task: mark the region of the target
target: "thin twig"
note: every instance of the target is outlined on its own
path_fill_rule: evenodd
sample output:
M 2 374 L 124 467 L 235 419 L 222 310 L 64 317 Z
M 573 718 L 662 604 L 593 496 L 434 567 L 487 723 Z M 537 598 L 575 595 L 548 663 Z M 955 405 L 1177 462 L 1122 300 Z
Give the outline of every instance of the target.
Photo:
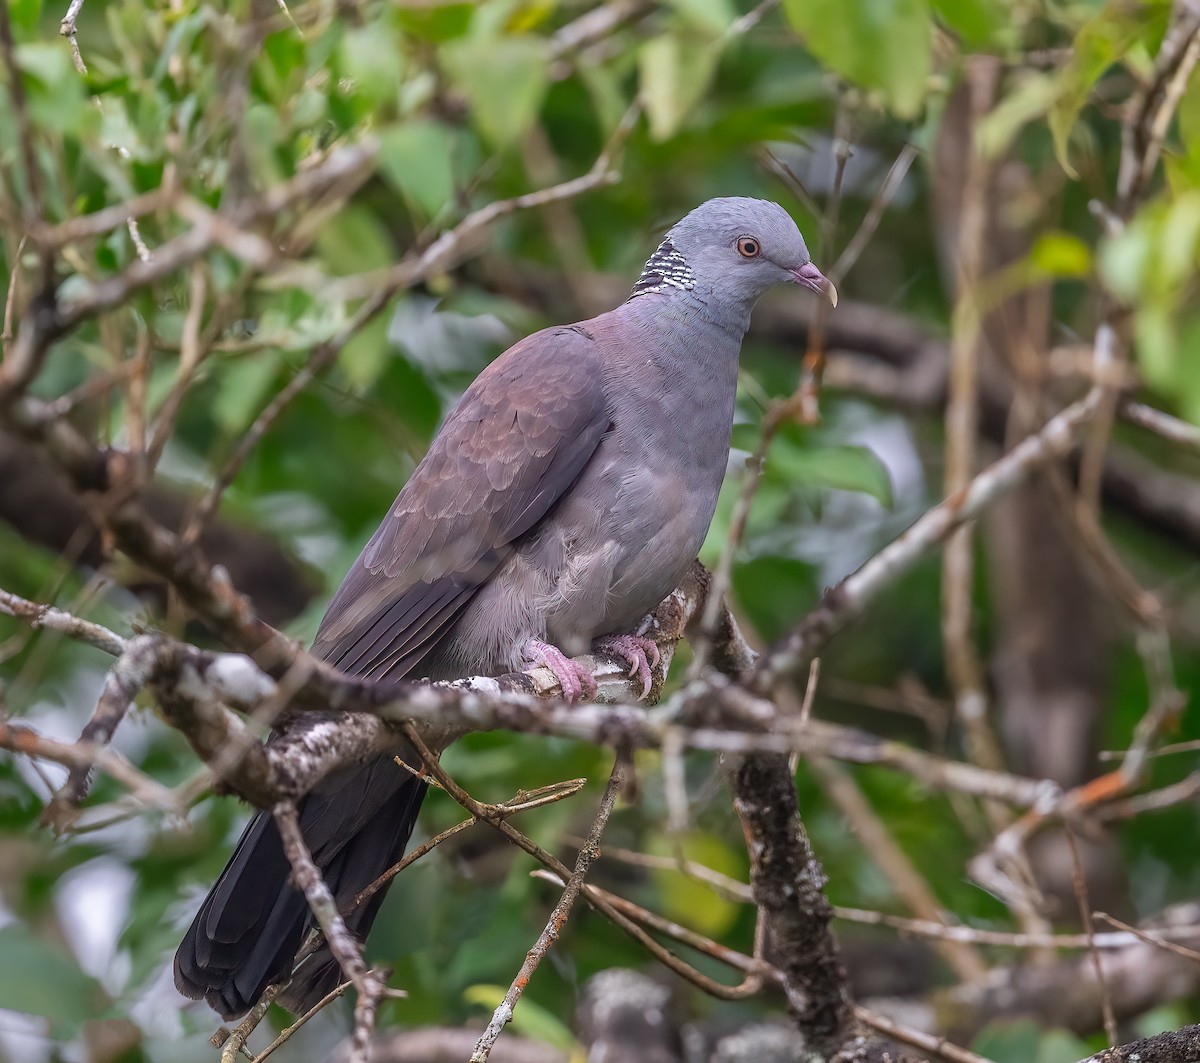
M 909 1045 L 948 1063 L 994 1063 L 994 1061 L 952 1043 L 945 1038 L 929 1034 L 903 1025 L 861 1006 L 855 1006 L 854 1012 L 857 1019 L 867 1026 L 900 1043 Z
M 1121 933 L 1065 934 L 1033 934 L 992 930 L 902 917 L 875 911 L 835 906 L 834 917 L 861 925 L 886 926 L 903 934 L 936 940 L 959 941 L 982 946 L 1035 950 L 1058 949 L 1087 949 L 1093 946 L 1109 950 L 1127 948 L 1145 932 L 1120 923 Z M 1200 927 L 1190 927 L 1171 932 L 1191 938 L 1200 936 Z M 1099 913 L 1095 916 L 1118 926 L 1112 918 Z M 1159 937 L 1156 943 L 1166 946 L 1173 943 Z M 1200 959 L 1200 953 L 1195 953 L 1196 958 Z
M 444 841 L 479 822 L 479 818 L 474 815 L 448 828 L 411 851 L 358 894 L 349 906 L 348 911 L 357 908 L 408 866 L 425 856 Z M 586 783 L 586 779 L 573 779 L 527 792 L 522 790 L 511 800 L 492 806 L 499 815 L 511 815 L 554 803 L 577 794 Z
M 191 274 L 188 306 L 183 325 L 180 342 L 180 358 L 172 388 L 158 408 L 146 452 L 145 463 L 148 473 L 152 473 L 157 465 L 173 430 L 180 406 L 206 353 L 200 338 L 200 325 L 205 305 L 206 289 L 206 275 L 204 269 L 198 264 L 193 266 Z
M 1153 433 L 1173 443 L 1179 444 L 1194 450 L 1200 450 L 1200 428 L 1147 405 L 1127 398 L 1120 403 L 1118 410 L 1121 417 L 1128 422 Z
M 1187 948 L 1158 934 L 1130 925 L 1104 912 L 1094 912 L 1092 918 L 1106 923 L 1146 943 L 1194 962 L 1200 963 L 1200 951 Z M 1187 928 L 1192 937 L 1200 933 L 1200 927 Z M 1095 935 L 1100 938 L 1105 935 Z
M 92 238 L 104 235 L 129 220 L 138 218 L 172 205 L 180 192 L 172 182 L 165 181 L 158 187 L 117 204 L 113 204 L 89 213 L 69 218 L 57 225 L 35 227 L 32 238 L 43 247 L 54 250 Z
M 871 202 L 866 213 L 854 234 L 826 275 L 837 288 L 856 263 L 873 236 L 885 212 L 899 190 L 912 164 L 919 155 L 919 150 L 913 143 L 906 143 L 893 163 Z
M 445 772 L 430 749 L 411 725 L 405 725 L 403 730 L 416 749 L 431 777 L 437 780 L 453 798 L 474 815 L 487 822 L 507 838 L 552 871 L 564 884 L 572 873 L 560 860 L 515 828 L 490 808 L 475 800 Z M 698 971 L 658 943 L 632 920 L 585 887 L 583 894 L 588 903 L 641 945 L 659 962 L 706 993 L 719 999 L 736 999 L 740 989 L 724 986 Z
M 0 324 L 0 344 L 3 344 L 6 352 L 8 342 L 13 336 L 12 326 L 14 309 L 21 272 L 21 260 L 28 238 L 26 234 L 22 234 L 10 261 L 10 275 L 5 297 L 2 326 Z
M 27 226 L 35 227 L 42 217 L 41 185 L 34 146 L 33 129 L 30 121 L 23 74 L 16 56 L 16 47 L 10 16 L 9 5 L 0 5 L 0 47 L 7 70 L 9 94 L 17 131 L 18 147 L 24 171 L 25 189 L 23 217 Z
M 796 418 L 803 424 L 816 424 L 820 423 L 819 396 L 825 365 L 825 329 L 831 307 L 824 299 L 817 299 L 802 365 L 801 380 L 793 398 L 793 407 Z M 831 191 L 820 219 L 820 244 L 822 257 L 831 254 L 841 208 L 845 168 L 854 151 L 851 141 L 850 95 L 840 92 L 834 120 L 833 143 L 834 173 Z
M 758 160 L 763 167 L 782 181 L 787 188 L 800 202 L 808 213 L 815 218 L 821 216 L 821 209 L 815 198 L 804 183 L 789 165 L 778 157 L 770 148 L 762 146 L 757 153 Z
M 978 425 L 978 382 L 982 324 L 980 298 L 991 166 L 975 142 L 974 130 L 992 108 L 1000 71 L 998 60 L 988 55 L 968 59 L 965 77 L 970 104 L 969 135 L 965 137 L 966 172 L 954 254 L 956 300 L 953 318 L 953 337 L 945 417 L 945 471 L 943 487 L 945 497 L 954 498 L 966 490 L 973 476 Z M 988 720 L 983 669 L 972 637 L 973 569 L 973 530 L 965 526 L 948 537 L 942 557 L 942 631 L 947 669 L 954 695 L 954 706 L 965 737 L 969 760 L 993 771 L 1002 769 L 1002 757 Z M 988 812 L 996 830 L 1003 826 L 1003 814 L 991 806 Z
M 156 808 L 181 817 L 185 811 L 175 800 L 171 791 L 140 771 L 123 756 L 109 749 L 80 742 L 64 743 L 43 736 L 30 727 L 0 721 L 0 747 L 28 757 L 48 760 L 74 769 L 89 770 L 94 766 L 104 771 L 128 790 L 131 795 L 149 807 Z
M 274 808 L 273 813 L 297 888 L 303 893 L 331 951 L 347 980 L 354 985 L 358 995 L 355 1006 L 355 1022 L 349 1059 L 351 1063 L 367 1063 L 377 1006 L 385 988 L 385 982 L 379 974 L 367 968 L 362 958 L 360 947 L 347 927 L 334 898 L 315 863 L 302 835 L 296 806 L 289 802 L 282 802 Z
M 840 765 L 826 758 L 812 757 L 808 762 L 824 793 L 831 798 L 848 821 L 851 829 L 858 837 L 866 854 L 879 868 L 905 905 L 923 921 L 949 929 L 941 905 L 929 884 L 890 834 L 850 773 Z M 987 965 L 970 944 L 949 938 L 934 939 L 936 949 L 962 982 L 980 984 L 986 979 Z
M 1013 887 L 1004 865 L 1014 853 L 1019 852 L 1029 838 L 1058 816 L 1068 823 L 1071 818 L 1105 805 L 1126 794 L 1140 782 L 1144 774 L 1151 745 L 1167 722 L 1182 706 L 1182 696 L 1174 680 L 1167 632 L 1150 630 L 1139 633 L 1139 649 L 1145 659 L 1151 694 L 1150 703 L 1135 729 L 1128 753 L 1118 768 L 1075 787 L 1054 801 L 1035 805 L 996 836 L 990 846 L 971 861 L 970 874 L 979 882 L 1001 895 L 1010 894 Z
M 626 769 L 625 757 L 618 754 L 585 844 L 579 851 L 574 869 L 564 886 L 563 891 L 544 929 L 528 952 L 520 969 L 477 1043 L 469 1063 L 485 1063 L 504 1026 L 512 1020 L 514 1010 L 539 964 L 560 936 L 592 864 L 599 854 L 599 843 L 625 779 Z
M 779 971 L 758 957 L 752 957 L 723 945 L 627 899 L 594 884 L 587 884 L 584 888 L 587 897 L 604 902 L 631 919 L 688 947 L 745 974 L 742 984 L 730 987 L 722 986 L 721 999 L 732 1000 L 750 997 L 761 991 L 764 980 L 779 982 L 782 976 Z M 561 885 L 561 881 L 551 872 L 539 870 L 531 873 L 535 877 Z
M 340 998 L 351 985 L 351 981 L 345 981 L 333 989 L 294 1022 L 280 1032 L 278 1036 L 260 1052 L 253 1057 L 253 1063 L 262 1063 L 280 1047 L 284 1044 L 313 1017 L 336 999 Z
M 1110 1048 L 1115 1048 L 1119 1042 L 1117 1023 L 1113 1007 L 1111 994 L 1104 971 L 1099 949 L 1096 945 L 1091 906 L 1089 901 L 1086 877 L 1074 832 L 1069 821 L 1064 830 L 1072 861 L 1072 886 L 1076 897 L 1081 923 L 1089 942 L 1088 949 L 1099 990 L 1104 1027 Z
M 1200 13 L 1191 4 L 1178 4 L 1172 23 L 1156 57 L 1153 74 L 1129 106 L 1129 120 L 1124 123 L 1120 166 L 1117 179 L 1117 214 L 1126 220 L 1130 217 L 1158 163 L 1165 137 L 1192 70 L 1200 59 Z
M 1178 782 L 1165 787 L 1109 804 L 1098 810 L 1098 818 L 1104 821 L 1133 818 L 1145 812 L 1160 811 L 1191 800 L 1200 794 L 1200 772 L 1195 772 Z
M 60 24 L 60 34 L 68 39 L 75 67 L 80 75 L 87 76 L 87 68 L 83 60 L 77 40 L 76 20 L 84 4 L 84 0 L 71 0 L 67 12 Z
M 223 1026 L 219 1027 L 208 1040 L 213 1047 L 221 1049 L 221 1063 L 237 1063 L 239 1056 L 249 1060 L 254 1056 L 246 1046 L 247 1040 L 264 1018 L 280 988 L 275 984 L 266 988 L 258 1001 L 232 1031 Z
M 94 646 L 113 656 L 120 656 L 127 647 L 126 640 L 109 629 L 99 624 L 84 620 L 54 606 L 33 602 L 0 588 L 0 613 L 25 620 L 35 629 L 44 629 L 57 631 L 71 638 Z

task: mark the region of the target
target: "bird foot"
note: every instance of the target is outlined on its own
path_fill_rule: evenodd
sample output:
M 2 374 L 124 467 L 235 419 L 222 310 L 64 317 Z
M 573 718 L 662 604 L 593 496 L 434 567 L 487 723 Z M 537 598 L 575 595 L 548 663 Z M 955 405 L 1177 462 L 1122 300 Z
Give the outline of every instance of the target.
M 612 635 L 599 638 L 593 644 L 594 650 L 611 655 L 630 665 L 628 676 L 640 678 L 642 685 L 642 690 L 638 700 L 645 699 L 651 690 L 653 680 L 652 669 L 658 665 L 661 657 L 659 649 L 654 640 L 643 636 L 629 635 Z
M 553 673 L 561 685 L 564 699 L 569 703 L 573 704 L 581 700 L 585 694 L 589 698 L 594 697 L 597 690 L 596 680 L 589 671 L 578 664 L 556 647 L 536 639 L 528 639 L 522 651 L 523 659 L 526 664 L 532 666 L 544 666 Z

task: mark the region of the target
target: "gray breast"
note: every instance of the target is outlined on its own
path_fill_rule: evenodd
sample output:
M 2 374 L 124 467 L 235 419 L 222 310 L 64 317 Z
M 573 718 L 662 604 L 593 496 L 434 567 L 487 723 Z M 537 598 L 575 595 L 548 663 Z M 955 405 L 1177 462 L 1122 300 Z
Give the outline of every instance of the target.
M 592 324 L 603 350 L 604 386 L 612 427 L 574 485 L 467 606 L 446 658 L 435 666 L 449 676 L 485 663 L 491 673 L 520 667 L 519 650 L 531 636 L 549 641 L 571 655 L 585 652 L 594 637 L 629 631 L 677 585 L 700 548 L 709 527 L 726 467 L 735 396 L 740 336 L 704 325 L 689 316 L 661 313 L 662 295 L 645 294 Z

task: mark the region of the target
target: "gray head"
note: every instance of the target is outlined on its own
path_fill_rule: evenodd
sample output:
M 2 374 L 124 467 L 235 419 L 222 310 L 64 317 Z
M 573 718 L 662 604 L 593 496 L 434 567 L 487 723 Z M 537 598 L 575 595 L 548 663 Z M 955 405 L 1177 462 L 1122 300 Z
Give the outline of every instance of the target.
M 766 290 L 778 284 L 797 283 L 822 295 L 836 306 L 837 291 L 812 263 L 803 238 L 786 210 L 774 202 L 743 197 L 714 198 L 700 205 L 678 222 L 648 261 L 631 296 L 676 290 L 689 292 L 713 311 L 748 311 Z

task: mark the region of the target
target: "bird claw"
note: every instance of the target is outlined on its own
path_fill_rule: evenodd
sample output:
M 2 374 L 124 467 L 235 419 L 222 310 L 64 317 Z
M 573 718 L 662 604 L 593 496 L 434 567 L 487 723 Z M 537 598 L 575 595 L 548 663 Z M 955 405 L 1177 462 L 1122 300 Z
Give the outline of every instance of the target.
M 564 700 L 571 704 L 587 698 L 593 698 L 597 691 L 597 684 L 593 675 L 556 647 L 537 639 L 530 639 L 523 648 L 523 660 L 529 666 L 544 666 L 553 673 L 562 688 Z
M 609 654 L 629 664 L 629 678 L 640 678 L 643 686 L 638 700 L 644 700 L 650 692 L 653 682 L 652 669 L 658 666 L 661 656 L 658 646 L 652 639 L 643 636 L 629 635 L 603 636 L 595 641 L 592 647 L 597 651 Z

